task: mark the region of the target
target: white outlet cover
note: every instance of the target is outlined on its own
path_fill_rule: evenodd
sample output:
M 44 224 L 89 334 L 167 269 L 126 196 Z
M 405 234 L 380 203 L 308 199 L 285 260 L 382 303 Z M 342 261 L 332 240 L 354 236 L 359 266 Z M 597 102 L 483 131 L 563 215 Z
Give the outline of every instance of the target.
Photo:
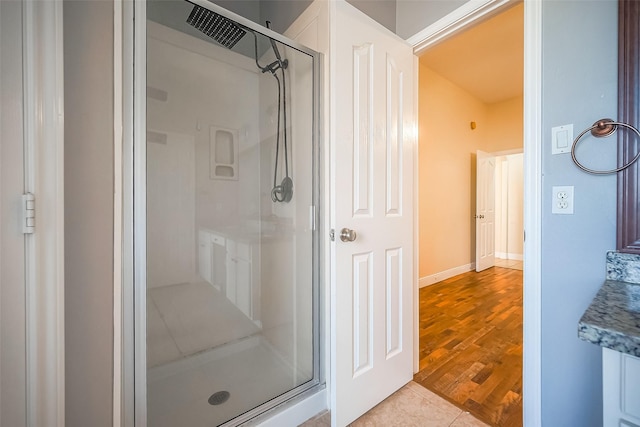
M 552 201 L 551 199 L 552 207 L 552 214 L 574 214 L 574 186 L 553 186 L 552 189 Z

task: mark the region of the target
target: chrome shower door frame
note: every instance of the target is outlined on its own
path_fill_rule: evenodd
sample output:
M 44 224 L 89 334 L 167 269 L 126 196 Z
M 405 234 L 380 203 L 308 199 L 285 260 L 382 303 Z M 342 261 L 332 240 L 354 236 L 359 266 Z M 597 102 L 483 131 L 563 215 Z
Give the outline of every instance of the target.
M 121 267 L 121 288 L 115 290 L 114 321 L 114 426 L 142 427 L 147 425 L 147 389 L 146 318 L 147 309 L 146 266 L 146 185 L 146 1 L 118 2 L 114 8 L 116 41 L 113 52 L 123 60 L 115 65 L 115 75 L 120 77 L 114 90 L 116 109 L 122 112 L 121 127 L 115 131 L 122 131 L 122 154 L 116 156 L 115 175 L 122 178 L 121 193 L 116 190 L 115 195 L 122 203 L 122 224 L 115 227 L 115 243 L 121 243 L 122 252 Z M 313 60 L 312 197 L 314 221 L 312 244 L 313 346 L 313 379 L 230 421 L 225 426 L 237 425 L 255 418 L 265 419 L 276 411 L 324 389 L 325 385 L 324 363 L 320 359 L 324 352 L 320 316 L 323 303 L 321 288 L 321 232 L 325 226 L 321 217 L 321 109 L 322 55 L 296 42 L 205 0 L 190 0 L 190 2 L 229 18 L 254 31 L 310 56 Z

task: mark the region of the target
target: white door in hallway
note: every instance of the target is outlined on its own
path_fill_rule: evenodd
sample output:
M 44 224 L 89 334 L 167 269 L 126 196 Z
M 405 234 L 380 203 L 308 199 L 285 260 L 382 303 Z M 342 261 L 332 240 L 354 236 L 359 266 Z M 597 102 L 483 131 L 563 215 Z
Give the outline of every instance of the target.
M 481 271 L 494 266 L 495 262 L 495 169 L 496 161 L 495 156 L 478 150 L 476 161 L 476 213 L 475 217 L 476 225 L 476 271 Z
M 351 422 L 412 379 L 413 370 L 414 250 L 413 244 L 414 218 L 414 162 L 416 139 L 414 104 L 415 57 L 411 46 L 344 1 L 335 2 L 335 18 L 332 22 L 331 71 L 331 140 L 333 208 L 331 225 L 335 230 L 335 240 L 332 244 L 332 353 L 331 358 L 332 390 L 332 425 L 343 426 Z
M 23 132 L 23 103 L 22 12 L 22 2 L 7 2 L 1 1 L 0 6 L 0 98 L 0 297 L 0 426 L 25 426 L 27 422 L 26 411 L 26 331 L 25 268 L 25 236 L 22 232 L 21 197 L 24 189 Z

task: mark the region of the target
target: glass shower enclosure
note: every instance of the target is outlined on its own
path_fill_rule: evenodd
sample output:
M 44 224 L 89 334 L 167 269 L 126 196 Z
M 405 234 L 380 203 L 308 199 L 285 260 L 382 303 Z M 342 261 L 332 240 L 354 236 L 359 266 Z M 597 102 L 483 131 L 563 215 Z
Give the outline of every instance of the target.
M 147 1 L 146 42 L 146 239 L 146 424 L 153 427 L 238 425 L 320 384 L 318 301 L 318 115 L 319 54 L 206 1 Z

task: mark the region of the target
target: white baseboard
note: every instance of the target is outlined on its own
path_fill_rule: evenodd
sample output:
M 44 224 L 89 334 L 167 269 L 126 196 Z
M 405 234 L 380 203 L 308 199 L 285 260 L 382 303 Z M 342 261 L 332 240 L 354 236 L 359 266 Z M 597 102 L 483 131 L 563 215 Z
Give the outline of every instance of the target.
M 420 288 L 434 284 L 441 281 L 466 272 L 471 271 L 475 269 L 475 263 L 468 264 L 456 267 L 440 272 L 420 278 L 419 283 Z
M 523 261 L 523 254 L 521 253 L 512 253 L 496 252 L 494 257 L 501 259 L 510 260 Z

